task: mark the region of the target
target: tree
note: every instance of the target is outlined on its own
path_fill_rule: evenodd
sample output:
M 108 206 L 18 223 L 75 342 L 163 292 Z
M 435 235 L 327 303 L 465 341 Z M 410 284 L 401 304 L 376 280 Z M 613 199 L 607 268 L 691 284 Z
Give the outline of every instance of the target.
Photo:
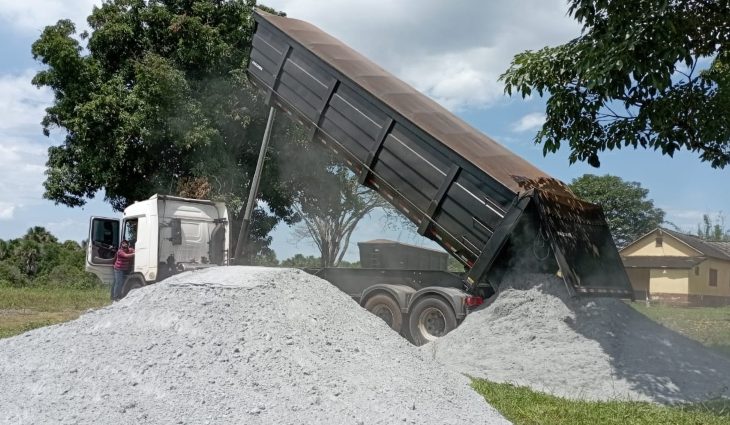
M 251 264 L 254 265 L 259 266 L 274 267 L 279 266 L 279 260 L 277 259 L 275 251 L 271 250 L 272 249 L 268 249 L 261 253 L 262 254 L 257 255 L 252 259 Z
M 282 267 L 310 268 L 316 268 L 321 266 L 321 258 L 315 257 L 311 255 L 305 256 L 302 254 L 296 254 L 289 258 L 282 261 L 281 264 Z
M 58 241 L 56 237 L 51 234 L 48 230 L 41 226 L 35 226 L 30 228 L 23 237 L 23 239 L 34 241 L 41 244 L 46 243 L 55 243 Z
M 548 96 L 545 122 L 534 141 L 543 144 L 543 153 L 556 152 L 564 141 L 570 148 L 570 162 L 585 161 L 597 168 L 600 164 L 599 155 L 603 151 L 628 147 L 653 149 L 670 156 L 683 149 L 698 153 L 701 160 L 716 168 L 724 168 L 730 161 L 730 18 L 730 0 L 569 0 L 569 14 L 582 24 L 582 35 L 565 44 L 517 54 L 506 72 L 500 77 L 508 94 L 519 93 L 524 97 L 536 93 Z M 712 62 L 708 70 L 698 71 L 704 61 Z
M 722 213 L 718 213 L 717 217 L 713 220 L 709 214 L 703 214 L 703 223 L 698 225 L 697 236 L 702 239 L 710 241 L 730 241 L 730 229 L 726 229 L 725 222 L 725 217 Z
M 16 264 L 25 275 L 29 277 L 34 277 L 39 271 L 39 262 L 42 257 L 43 249 L 42 244 L 30 239 L 23 239 L 16 247 L 13 254 Z
M 9 242 L 4 240 L 0 239 L 0 261 L 4 260 L 11 254 L 12 250 Z
M 240 223 L 240 209 L 247 194 L 265 124 L 267 108 L 247 80 L 245 72 L 252 40 L 254 0 L 110 0 L 95 8 L 87 19 L 92 32 L 76 35 L 72 21 L 64 20 L 46 28 L 32 47 L 33 56 L 47 67 L 32 79 L 37 87 L 49 87 L 56 96 L 53 105 L 47 109 L 42 124 L 46 135 L 53 128 L 60 128 L 66 134 L 62 144 L 49 148 L 45 185 L 45 198 L 69 206 L 81 206 L 100 191 L 115 209 L 122 210 L 133 201 L 147 198 L 154 193 L 194 193 L 227 202 L 235 224 Z M 254 235 L 267 234 L 278 220 L 293 222 L 292 193 L 297 181 L 283 181 L 279 178 L 278 161 L 269 160 L 258 195 L 269 209 L 258 209 L 259 215 L 271 218 L 254 223 Z M 269 156 L 282 162 L 291 161 L 297 151 L 270 149 Z M 289 123 L 279 119 L 273 137 L 280 138 L 292 136 Z
M 295 255 L 281 262 L 281 267 L 310 268 L 317 268 L 321 267 L 322 261 L 320 257 L 316 257 L 311 255 L 305 256 L 302 254 L 295 254 Z M 360 261 L 349 262 L 345 260 L 341 260 L 338 265 L 338 267 L 349 268 L 360 268 Z
M 616 176 L 607 175 L 601 176 L 586 174 L 570 182 L 570 188 L 578 197 L 590 202 L 600 205 L 603 209 L 609 227 L 616 245 L 620 249 L 662 224 L 664 220 L 665 213 L 662 209 L 654 207 L 653 201 L 647 198 L 649 191 L 636 182 L 627 182 Z
M 327 155 L 321 155 L 320 158 L 329 158 L 330 165 L 319 164 L 317 169 L 328 170 L 323 173 L 314 173 L 303 191 L 298 194 L 294 208 L 301 219 L 301 224 L 294 230 L 299 238 L 311 238 L 320 252 L 320 267 L 337 267 L 346 253 L 350 238 L 360 220 L 378 208 L 388 208 L 389 204 L 375 192 L 368 188 L 359 184 L 357 177 L 348 169 Z

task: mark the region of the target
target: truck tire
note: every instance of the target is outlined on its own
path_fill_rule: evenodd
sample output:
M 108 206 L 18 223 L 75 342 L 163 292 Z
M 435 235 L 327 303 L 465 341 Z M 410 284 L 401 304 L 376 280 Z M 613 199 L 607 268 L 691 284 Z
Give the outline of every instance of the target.
M 133 276 L 128 276 L 124 283 L 119 299 L 124 298 L 131 291 L 145 286 L 144 280 L 138 276 L 132 275 Z
M 399 305 L 395 299 L 388 295 L 381 293 L 373 296 L 368 299 L 364 306 L 364 308 L 383 320 L 396 332 L 400 334 L 403 324 L 403 316 Z
M 451 305 L 438 296 L 426 296 L 416 302 L 410 311 L 408 325 L 409 334 L 411 342 L 418 346 L 437 339 L 445 335 L 457 327 L 457 320 L 455 314 Z

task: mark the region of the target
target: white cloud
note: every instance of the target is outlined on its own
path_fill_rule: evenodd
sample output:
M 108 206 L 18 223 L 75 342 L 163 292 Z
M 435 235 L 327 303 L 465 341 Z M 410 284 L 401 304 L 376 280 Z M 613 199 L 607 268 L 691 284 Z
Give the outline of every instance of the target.
M 17 75 L 0 75 L 0 158 L 0 169 L 3 173 L 3 177 L 0 181 L 0 218 L 11 219 L 25 206 L 38 205 L 42 200 L 44 173 L 49 141 L 41 132 L 40 122 L 44 114 L 44 109 L 52 102 L 52 93 L 47 89 L 38 90 L 30 82 L 34 71 L 27 71 Z
M 47 157 L 46 151 L 43 147 L 36 144 L 30 144 L 29 140 L 13 139 L 3 142 L 4 137 L 0 133 L 0 170 L 4 170 L 4 175 L 0 182 L 0 203 L 7 209 L 17 210 L 23 206 L 33 205 L 41 202 L 43 190 L 42 183 L 44 179 L 45 164 Z
M 7 220 L 12 219 L 14 215 L 14 211 L 16 207 L 14 204 L 4 202 L 0 202 L 0 220 Z
M 545 120 L 545 113 L 530 113 L 525 115 L 516 122 L 512 126 L 514 132 L 525 132 L 529 131 L 536 130 L 542 126 Z
M 27 135 L 31 133 L 41 134 L 40 122 L 44 114 L 45 108 L 51 104 L 53 96 L 50 90 L 46 87 L 39 89 L 30 83 L 36 71 L 28 71 L 18 75 L 0 75 L 0 122 L 0 135 L 5 136 L 9 135 L 16 136 L 20 134 Z
M 0 22 L 4 22 L 6 27 L 10 27 L 22 33 L 40 33 L 48 25 L 52 25 L 61 19 L 70 19 L 77 25 L 77 29 L 83 29 L 87 28 L 86 18 L 91 12 L 94 4 L 100 4 L 101 0 L 0 0 Z
M 503 89 L 497 78 L 507 69 L 514 54 L 526 50 L 564 42 L 578 35 L 580 29 L 577 23 L 567 16 L 567 3 L 563 0 L 518 0 L 507 2 L 486 2 L 482 0 L 465 0 L 446 2 L 425 2 L 418 0 L 336 0 L 320 1 L 271 0 L 263 2 L 287 13 L 289 17 L 306 20 L 338 38 L 415 87 L 451 109 L 475 108 L 489 106 L 503 97 Z

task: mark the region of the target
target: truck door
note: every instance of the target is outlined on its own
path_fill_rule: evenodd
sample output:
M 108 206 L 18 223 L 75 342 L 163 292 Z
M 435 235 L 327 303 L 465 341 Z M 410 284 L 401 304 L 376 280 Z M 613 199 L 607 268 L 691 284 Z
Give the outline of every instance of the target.
M 90 220 L 88 241 L 86 249 L 86 271 L 93 273 L 99 277 L 102 282 L 109 284 L 113 284 L 113 266 L 115 255 L 120 243 L 120 220 L 111 218 L 97 217 L 92 217 Z

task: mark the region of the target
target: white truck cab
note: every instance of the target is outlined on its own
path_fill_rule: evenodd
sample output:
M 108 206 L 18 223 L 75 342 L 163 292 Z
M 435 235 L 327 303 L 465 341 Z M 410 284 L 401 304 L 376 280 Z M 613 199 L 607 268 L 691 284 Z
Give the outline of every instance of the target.
M 147 200 L 134 203 L 124 210 L 122 219 L 94 217 L 90 220 L 86 259 L 86 270 L 95 274 L 106 284 L 113 283 L 113 265 L 116 252 L 122 240 L 127 240 L 135 250 L 133 266 L 122 290 L 123 297 L 131 290 L 163 279 L 178 272 L 219 265 L 227 265 L 229 258 L 229 237 L 228 214 L 225 203 L 161 195 L 154 195 Z

